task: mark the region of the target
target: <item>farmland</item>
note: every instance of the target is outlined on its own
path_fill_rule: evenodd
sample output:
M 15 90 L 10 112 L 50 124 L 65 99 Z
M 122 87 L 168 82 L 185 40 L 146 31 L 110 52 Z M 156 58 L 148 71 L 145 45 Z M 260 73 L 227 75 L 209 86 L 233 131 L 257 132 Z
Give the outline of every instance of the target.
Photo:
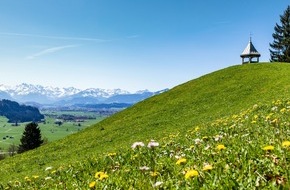
M 68 135 L 75 133 L 96 123 L 100 121 L 105 117 L 93 112 L 71 111 L 44 111 L 43 113 L 45 116 L 45 122 L 39 123 L 39 126 L 41 130 L 42 136 L 46 141 L 51 142 L 62 138 Z M 20 143 L 20 139 L 24 130 L 26 123 L 19 123 L 17 127 L 12 123 L 8 123 L 8 119 L 4 117 L 0 117 L 0 151 L 6 152 L 9 146 L 15 144 L 13 145 L 17 145 Z M 61 119 L 57 119 L 64 115 L 88 118 L 90 119 L 85 119 L 73 121 L 65 121 Z M 61 124 L 56 123 L 56 121 L 61 121 Z

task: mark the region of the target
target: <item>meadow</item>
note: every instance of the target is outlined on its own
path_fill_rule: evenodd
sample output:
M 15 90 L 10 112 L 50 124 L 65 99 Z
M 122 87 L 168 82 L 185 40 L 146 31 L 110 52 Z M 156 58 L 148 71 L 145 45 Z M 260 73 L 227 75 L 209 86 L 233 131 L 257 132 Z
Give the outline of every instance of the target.
M 260 63 L 234 66 L 217 71 L 180 85 L 162 94 L 152 97 L 105 119 L 92 126 L 73 134 L 49 143 L 34 150 L 2 160 L 0 171 L 0 188 L 7 189 L 290 189 L 290 183 L 289 161 L 290 157 L 290 77 L 289 73 L 290 64 L 276 63 Z
M 57 167 L 53 165 L 43 167 L 42 171 L 8 183 L 2 188 L 11 189 L 134 189 L 255 189 L 269 188 L 273 189 L 290 188 L 290 165 L 288 164 L 290 157 L 290 100 L 277 100 L 268 105 L 254 105 L 250 108 L 239 113 L 197 126 L 194 126 L 183 135 L 176 133 L 170 134 L 157 141 L 150 139 L 145 142 L 137 141 L 126 147 L 123 151 L 106 152 L 98 156 L 89 157 L 84 161 L 78 161 L 69 165 Z
M 39 123 L 38 125 L 41 130 L 41 135 L 46 141 L 51 142 L 65 137 L 66 136 L 77 132 L 99 122 L 100 121 L 105 118 L 105 117 L 95 113 L 90 112 L 74 111 L 45 111 L 41 114 L 45 114 L 45 123 Z M 10 145 L 18 145 L 22 136 L 25 127 L 27 123 L 18 123 L 18 126 L 14 126 L 13 123 L 8 123 L 8 119 L 4 117 L 0 117 L 0 150 L 6 152 Z M 67 114 L 77 116 L 86 116 L 96 118 L 94 119 L 89 119 L 82 122 L 65 122 L 61 125 L 55 124 L 56 118 L 48 115 L 60 116 L 60 115 Z

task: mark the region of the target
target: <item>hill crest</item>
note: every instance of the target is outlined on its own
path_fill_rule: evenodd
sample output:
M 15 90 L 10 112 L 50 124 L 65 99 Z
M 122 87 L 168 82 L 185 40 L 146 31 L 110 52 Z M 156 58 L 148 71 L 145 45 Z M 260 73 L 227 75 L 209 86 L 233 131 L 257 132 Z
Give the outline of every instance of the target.
M 51 143 L 36 150 L 1 161 L 3 166 L 0 170 L 5 175 L 11 176 L 10 178 L 6 177 L 0 181 L 4 182 L 9 179 L 17 179 L 17 177 L 27 175 L 27 172 L 34 173 L 38 172 L 46 166 L 52 166 L 56 167 L 85 160 L 89 157 L 93 157 L 102 153 L 112 151 L 126 147 L 136 141 L 148 140 L 153 138 L 157 140 L 171 133 L 179 133 L 183 134 L 192 127 L 202 125 L 220 118 L 241 112 L 241 110 L 249 108 L 258 103 L 268 103 L 278 99 L 284 99 L 290 97 L 290 64 L 274 63 L 262 63 L 258 64 L 241 65 L 229 67 L 203 76 L 180 85 L 166 92 L 142 101 L 131 107 L 112 116 L 93 126 L 59 141 Z M 16 163 L 21 155 L 21 164 L 16 164 L 11 168 L 8 163 L 13 162 Z M 37 158 L 37 164 L 29 159 L 32 157 Z M 9 175 L 13 171 L 20 171 L 14 176 Z

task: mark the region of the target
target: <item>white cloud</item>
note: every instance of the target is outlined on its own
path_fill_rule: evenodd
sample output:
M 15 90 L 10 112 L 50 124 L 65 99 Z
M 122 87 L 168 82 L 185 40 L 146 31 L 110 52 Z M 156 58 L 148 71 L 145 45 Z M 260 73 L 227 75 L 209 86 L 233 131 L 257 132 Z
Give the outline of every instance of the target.
M 6 33 L 0 32 L 0 35 L 5 36 L 21 36 L 25 37 L 42 38 L 58 39 L 61 40 L 68 40 L 85 41 L 101 42 L 105 42 L 110 41 L 112 40 L 107 40 L 95 38 L 76 37 L 72 37 L 56 36 L 40 35 L 31 34 L 17 33 Z
M 68 45 L 64 46 L 61 46 L 49 48 L 41 51 L 32 55 L 27 57 L 27 59 L 34 59 L 41 56 L 53 53 L 60 51 L 64 49 L 77 47 L 79 45 Z

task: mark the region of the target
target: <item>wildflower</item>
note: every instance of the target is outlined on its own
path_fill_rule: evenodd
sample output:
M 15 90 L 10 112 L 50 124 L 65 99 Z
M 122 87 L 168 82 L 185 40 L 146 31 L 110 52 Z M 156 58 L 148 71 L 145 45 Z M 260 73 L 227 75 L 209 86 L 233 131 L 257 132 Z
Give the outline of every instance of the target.
M 215 136 L 214 137 L 215 141 L 220 141 L 218 140 L 222 139 L 222 135 L 217 135 Z
M 132 146 L 130 147 L 133 149 L 140 147 L 144 147 L 145 146 L 143 142 L 134 142 Z
M 202 140 L 197 138 L 198 139 L 193 140 L 195 141 L 195 144 L 199 144 L 203 141 Z
M 204 171 L 208 171 L 213 169 L 212 165 L 208 164 L 206 164 L 203 168 L 202 170 Z
M 50 167 L 46 167 L 45 171 L 50 170 L 52 169 L 51 165 Z
M 142 171 L 146 171 L 150 169 L 149 167 L 145 166 L 141 167 L 138 168 Z
M 273 114 L 274 113 L 270 113 L 270 114 L 266 116 L 266 120 L 270 120 L 270 119 Z
M 274 146 L 268 145 L 270 146 L 266 146 L 262 148 L 263 150 L 268 151 L 274 150 Z
M 95 174 L 95 178 L 99 179 L 101 175 L 104 175 L 106 173 L 102 172 L 98 172 Z
M 277 111 L 278 107 L 276 106 L 275 106 L 270 109 L 273 111 Z
M 287 111 L 286 108 L 282 108 L 280 111 L 282 114 L 286 112 Z
M 45 180 L 49 180 L 53 178 L 50 177 L 46 177 Z
M 176 163 L 176 165 L 178 165 L 185 164 L 187 160 L 184 158 L 180 158 Z
M 14 182 L 15 186 L 17 186 L 17 187 L 21 185 L 21 182 L 17 181 Z
M 159 175 L 159 172 L 153 171 L 155 172 L 151 171 L 150 174 L 152 177 L 155 177 Z
M 89 188 L 91 188 L 91 189 L 95 187 L 96 183 L 97 182 L 93 181 L 89 184 Z
M 210 147 L 208 144 L 204 149 L 204 150 L 208 150 Z
M 153 186 L 153 187 L 157 187 L 163 184 L 163 182 L 159 181 L 157 181 Z
M 194 149 L 194 145 L 192 145 L 191 144 L 190 149 Z
M 35 179 L 39 178 L 39 176 L 35 175 L 31 176 Z
M 272 120 L 271 123 L 272 124 L 277 124 L 278 123 L 278 119 L 276 118 Z
M 199 175 L 198 171 L 194 170 L 190 170 L 188 171 L 187 171 L 185 175 L 185 179 L 189 179 L 195 177 Z
M 108 156 L 112 157 L 117 155 L 115 154 L 117 153 L 108 153 Z
M 104 173 L 105 174 L 101 175 L 99 179 L 101 180 L 106 179 L 109 177 L 108 175 Z
M 31 180 L 30 178 L 26 176 L 24 179 L 28 182 L 32 181 Z
M 218 151 L 219 150 L 225 150 L 226 148 L 224 145 L 220 144 L 217 146 Z
M 290 141 L 284 141 L 283 143 L 282 141 L 282 146 L 285 147 L 290 147 Z
M 150 148 L 158 147 L 159 145 L 159 143 L 153 140 L 152 140 L 148 143 L 147 147 Z

